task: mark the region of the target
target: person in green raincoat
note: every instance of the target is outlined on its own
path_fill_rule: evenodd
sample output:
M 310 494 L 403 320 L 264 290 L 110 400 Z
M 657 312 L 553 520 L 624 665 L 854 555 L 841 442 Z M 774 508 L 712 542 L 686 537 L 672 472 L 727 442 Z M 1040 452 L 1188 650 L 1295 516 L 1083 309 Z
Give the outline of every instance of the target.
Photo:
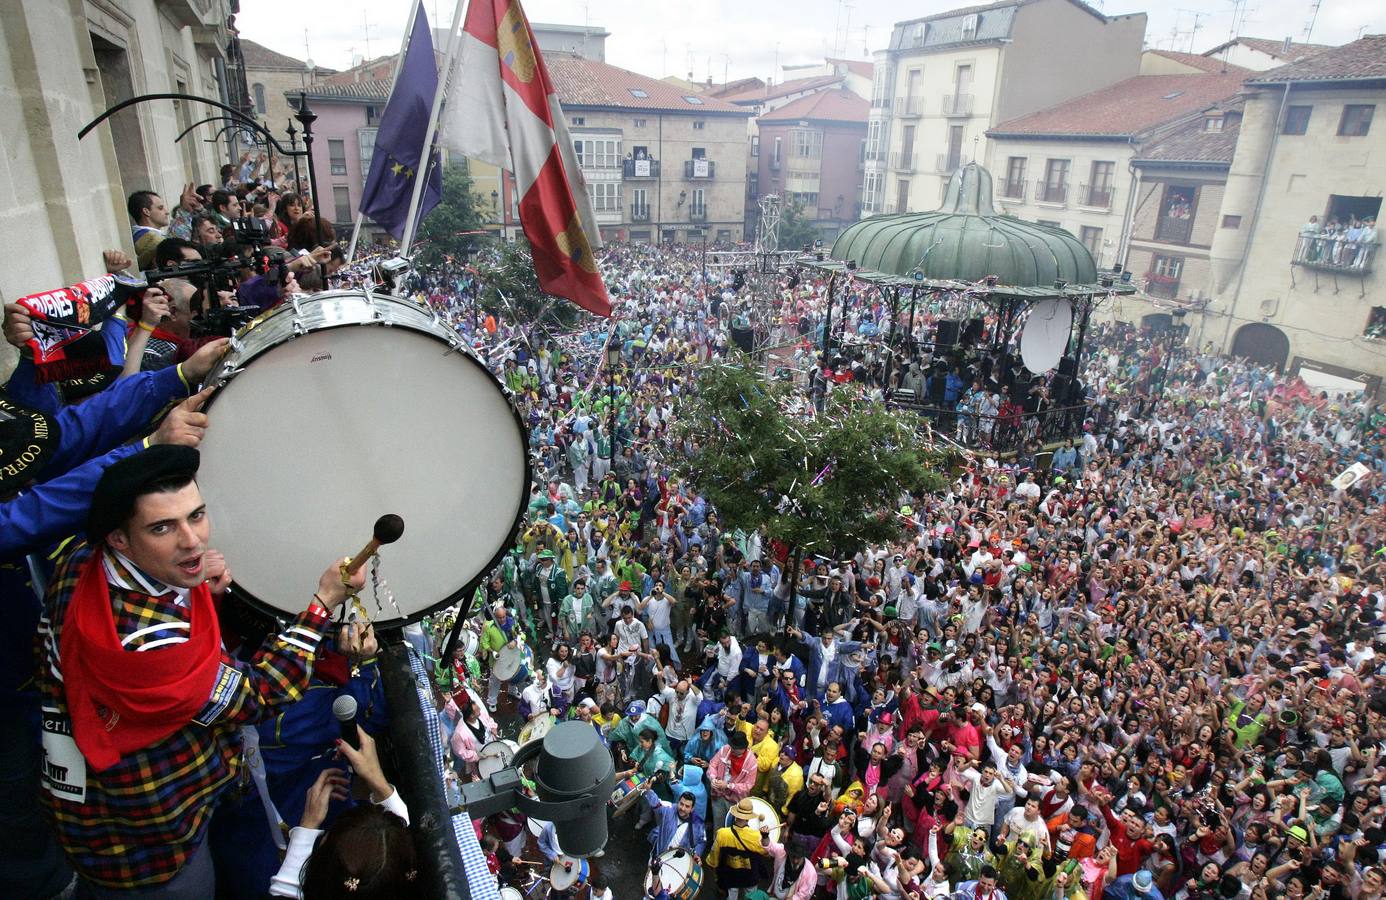
M 635 747 L 629 752 L 633 768 L 618 774 L 618 778 L 629 777 L 634 774 L 638 782 L 659 775 L 663 777 L 654 784 L 654 791 L 664 800 L 672 800 L 673 798 L 668 785 L 676 779 L 676 764 L 667 746 L 661 748 L 658 734 L 649 726 L 641 726 L 636 736 Z
M 1034 834 L 1026 831 L 1019 831 L 1013 839 L 1004 844 L 999 860 L 996 864 L 998 879 L 1010 900 L 1041 900 L 1050 884 L 1050 878 L 1045 871 L 1043 853 Z
M 986 829 L 980 828 L 970 830 L 964 827 L 954 827 L 952 834 L 952 844 L 944 861 L 951 882 L 955 884 L 966 881 L 973 881 L 977 879 L 981 870 L 984 865 L 996 865 L 995 857 L 988 847 L 988 833 Z
M 614 746 L 618 741 L 624 744 L 627 755 L 632 755 L 638 742 L 637 737 L 642 730 L 649 729 L 657 734 L 657 743 L 672 759 L 672 752 L 663 728 L 660 724 L 656 715 L 647 712 L 643 701 L 636 700 L 627 705 L 626 714 L 607 734 L 608 746 Z
M 545 627 L 553 630 L 554 622 L 554 615 L 562 601 L 570 592 L 568 577 L 563 567 L 557 564 L 554 552 L 548 548 L 539 552 L 534 566 L 525 568 L 522 572 L 522 585 L 527 601 L 535 610 L 542 610 Z

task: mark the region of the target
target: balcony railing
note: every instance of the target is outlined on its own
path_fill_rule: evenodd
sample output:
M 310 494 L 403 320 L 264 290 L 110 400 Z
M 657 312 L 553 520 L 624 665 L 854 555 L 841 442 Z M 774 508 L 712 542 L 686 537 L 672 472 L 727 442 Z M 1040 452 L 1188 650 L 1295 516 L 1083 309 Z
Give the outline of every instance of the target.
M 652 159 L 625 159 L 622 167 L 623 177 L 627 179 L 646 178 L 658 178 L 660 174 L 660 161 Z
M 715 163 L 709 160 L 690 159 L 684 162 L 684 179 L 692 179 L 715 178 Z
M 957 94 L 955 95 L 944 95 L 942 102 L 942 114 L 947 117 L 967 117 L 972 115 L 974 97 L 970 94 Z
M 1151 271 L 1146 273 L 1145 278 L 1146 282 L 1145 293 L 1149 296 L 1167 299 L 1176 299 L 1180 282 L 1179 276 L 1166 275 Z
M 867 149 L 865 152 L 865 160 L 868 162 L 885 162 L 888 153 L 883 149 Z
M 631 208 L 630 213 L 630 218 L 632 222 L 649 222 L 651 217 L 651 211 L 649 206 L 636 206 Z
M 1052 183 L 1042 179 L 1036 182 L 1035 195 L 1035 200 L 1039 202 L 1062 204 L 1067 202 L 1068 183 L 1064 182 Z
M 776 171 L 780 170 L 782 163 L 780 158 L 772 155 L 769 159 L 769 170 Z
M 1301 235 L 1296 242 L 1292 264 L 1318 270 L 1361 275 L 1369 274 L 1373 267 L 1375 254 L 1380 244 L 1374 240 L 1369 242 L 1349 240 L 1345 235 Z
M 873 97 L 871 104 L 871 108 L 876 109 L 891 109 L 891 99 L 888 97 Z
M 900 152 L 893 152 L 891 155 L 891 168 L 907 171 L 912 171 L 916 170 L 918 157 L 914 154 L 908 154 Z
M 899 117 L 918 117 L 923 114 L 924 102 L 922 97 L 898 97 L 895 101 L 895 115 Z
M 940 174 L 948 175 L 951 174 L 959 168 L 961 164 L 961 157 L 948 154 L 937 154 L 935 162 L 935 171 Z
M 1083 183 L 1080 187 L 1080 194 L 1083 199 L 1082 206 L 1099 209 L 1112 209 L 1114 189 L 1110 184 L 1088 185 Z
M 1155 240 L 1167 243 L 1185 244 L 1189 243 L 1192 231 L 1193 218 L 1191 214 L 1188 218 L 1161 218 L 1157 223 L 1155 235 Z
M 1025 200 L 1025 183 L 1023 180 L 1019 181 L 1007 181 L 1002 182 L 1000 198 L 1021 201 Z
M 885 214 L 895 214 L 900 211 L 898 203 L 892 202 L 886 202 L 883 207 L 882 212 Z
M 707 222 L 707 211 L 706 207 L 690 207 L 689 212 L 689 222 Z

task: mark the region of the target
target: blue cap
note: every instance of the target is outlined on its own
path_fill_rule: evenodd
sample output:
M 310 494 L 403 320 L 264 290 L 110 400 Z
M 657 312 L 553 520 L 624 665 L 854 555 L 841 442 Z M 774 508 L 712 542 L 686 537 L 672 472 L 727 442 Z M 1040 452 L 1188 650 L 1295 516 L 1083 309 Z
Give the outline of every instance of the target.
M 636 718 L 644 714 L 646 710 L 646 706 L 644 702 L 639 700 L 634 700 L 626 708 L 626 716 L 629 718 Z

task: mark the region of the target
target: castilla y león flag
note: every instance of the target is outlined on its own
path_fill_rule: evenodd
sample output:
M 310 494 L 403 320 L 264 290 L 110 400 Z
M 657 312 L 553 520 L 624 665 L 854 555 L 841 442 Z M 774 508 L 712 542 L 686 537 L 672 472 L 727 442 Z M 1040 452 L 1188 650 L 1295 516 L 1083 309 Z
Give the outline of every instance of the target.
M 493 164 L 514 173 L 522 227 L 531 245 L 537 278 L 545 292 L 568 299 L 598 315 L 611 315 L 611 304 L 592 251 L 600 235 L 557 97 L 519 0 L 470 0 L 441 128 L 445 145 L 468 157 Z

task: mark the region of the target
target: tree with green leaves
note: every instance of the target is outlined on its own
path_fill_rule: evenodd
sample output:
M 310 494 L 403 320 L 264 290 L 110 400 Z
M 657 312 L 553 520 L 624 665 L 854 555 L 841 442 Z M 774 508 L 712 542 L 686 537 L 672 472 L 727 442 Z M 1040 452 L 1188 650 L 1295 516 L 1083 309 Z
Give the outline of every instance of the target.
M 485 220 L 480 197 L 472 192 L 472 182 L 464 165 L 451 164 L 443 168 L 441 202 L 420 222 L 416 244 L 417 250 L 416 258 L 421 268 L 437 266 L 451 258 L 460 260 L 490 237 L 473 233 L 480 230 Z
M 766 379 L 749 360 L 708 367 L 702 371 L 695 390 L 685 397 L 679 413 L 681 438 L 694 449 L 682 462 L 682 473 L 718 512 L 725 527 L 750 532 L 763 527 L 767 537 L 789 546 L 794 573 L 785 573 L 796 586 L 799 562 L 804 554 L 838 555 L 900 537 L 903 523 L 898 513 L 902 494 L 916 495 L 945 487 L 947 456 L 924 437 L 917 416 L 899 412 L 868 399 L 860 389 L 849 385 L 832 390 L 821 412 L 811 414 L 804 394 L 791 383 Z M 788 614 L 793 615 L 793 590 Z
M 553 297 L 542 290 L 536 274 L 530 246 L 522 237 L 513 242 L 501 244 L 498 258 L 493 262 L 481 263 L 478 267 L 483 279 L 484 287 L 480 300 L 484 309 L 501 314 L 518 323 L 531 341 L 540 327 L 556 330 L 571 330 L 576 324 L 581 313 L 580 308 L 565 299 Z
M 786 197 L 782 207 L 778 239 L 780 250 L 798 250 L 806 245 L 810 245 L 821 236 L 814 222 L 808 215 L 801 201 Z

